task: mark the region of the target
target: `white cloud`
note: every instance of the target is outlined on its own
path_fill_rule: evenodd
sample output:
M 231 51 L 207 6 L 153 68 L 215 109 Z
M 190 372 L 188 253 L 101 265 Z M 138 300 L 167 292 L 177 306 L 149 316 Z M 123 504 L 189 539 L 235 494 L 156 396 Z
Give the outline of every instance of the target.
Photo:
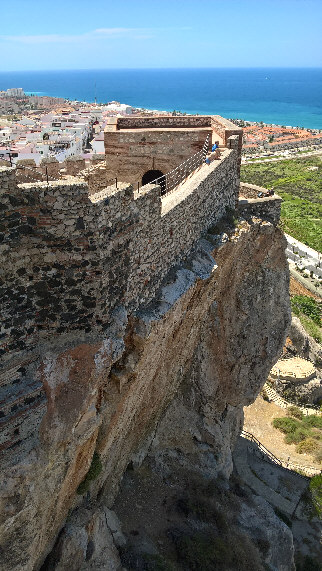
M 74 43 L 81 42 L 84 40 L 88 40 L 125 37 L 135 39 L 150 39 L 161 33 L 162 34 L 169 31 L 188 30 L 189 28 L 184 27 L 180 28 L 101 28 L 81 34 L 67 35 L 69 34 L 53 34 L 31 35 L 0 35 L 0 41 L 22 44 L 37 44 L 68 43 Z
M 1 40 L 15 43 L 30 44 L 56 43 L 62 43 L 66 42 L 70 43 L 71 42 L 77 41 L 83 36 L 78 36 L 54 34 L 50 34 L 46 35 L 32 35 L 10 36 L 0 36 Z

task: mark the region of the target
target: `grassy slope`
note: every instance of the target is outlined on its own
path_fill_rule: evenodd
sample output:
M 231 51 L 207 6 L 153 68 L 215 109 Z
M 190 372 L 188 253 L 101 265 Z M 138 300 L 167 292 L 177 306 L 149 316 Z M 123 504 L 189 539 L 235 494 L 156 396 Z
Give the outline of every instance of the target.
M 284 200 L 282 205 L 281 220 L 284 231 L 300 241 L 317 250 L 322 252 L 322 158 L 318 156 L 312 156 L 302 159 L 291 159 L 275 162 L 243 165 L 241 169 L 241 181 L 247 182 L 274 189 Z

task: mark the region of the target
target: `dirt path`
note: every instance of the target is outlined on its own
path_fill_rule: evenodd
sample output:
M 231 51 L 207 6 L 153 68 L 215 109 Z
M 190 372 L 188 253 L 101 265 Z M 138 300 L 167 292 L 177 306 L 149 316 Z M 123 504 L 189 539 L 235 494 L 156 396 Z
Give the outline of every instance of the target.
M 314 294 L 309 290 L 302 284 L 297 281 L 293 276 L 290 276 L 290 294 L 293 295 L 305 295 L 313 298 L 319 301 L 320 297 Z
M 244 408 L 245 419 L 244 424 L 244 429 L 252 434 L 270 451 L 278 458 L 284 461 L 288 461 L 288 458 L 292 462 L 303 466 L 321 468 L 320 464 L 316 461 L 314 457 L 308 454 L 298 454 L 296 451 L 296 445 L 292 444 L 291 445 L 285 444 L 283 433 L 273 427 L 272 422 L 274 418 L 286 416 L 286 411 L 275 404 L 263 400 L 261 396 L 258 396 L 255 402 L 251 405 Z

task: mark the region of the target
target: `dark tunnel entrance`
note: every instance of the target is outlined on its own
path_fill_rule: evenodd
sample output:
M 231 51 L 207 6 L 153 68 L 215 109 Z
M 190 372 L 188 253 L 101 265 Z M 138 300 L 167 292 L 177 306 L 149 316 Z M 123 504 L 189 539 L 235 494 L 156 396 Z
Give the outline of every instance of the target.
M 152 182 L 161 177 L 164 177 L 164 174 L 159 170 L 149 170 L 143 175 L 142 180 L 142 186 Z M 161 179 L 163 180 L 157 182 L 160 184 L 161 190 L 161 195 L 165 194 L 166 190 L 166 185 L 165 178 Z

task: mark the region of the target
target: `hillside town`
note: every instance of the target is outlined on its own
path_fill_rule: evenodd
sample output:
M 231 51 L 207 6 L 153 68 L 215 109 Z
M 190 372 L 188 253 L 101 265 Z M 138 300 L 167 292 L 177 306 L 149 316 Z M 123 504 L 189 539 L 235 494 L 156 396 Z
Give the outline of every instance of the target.
M 33 161 L 29 164 L 40 165 L 43 159 L 53 158 L 63 163 L 68 157 L 75 156 L 90 160 L 95 155 L 104 153 L 104 131 L 108 118 L 112 116 L 143 115 L 160 115 L 167 112 L 146 110 L 115 101 L 106 103 L 71 101 L 65 98 L 25 94 L 22 88 L 13 87 L 0 92 L 0 164 L 18 164 L 22 161 Z M 243 128 L 243 156 L 263 156 L 283 152 L 287 154 L 301 150 L 314 150 L 322 147 L 322 132 L 317 130 L 266 124 L 233 119 L 234 123 Z M 176 115 L 186 115 L 178 111 L 172 111 Z
M 319 129 L 308 129 L 310 128 L 288 126 L 273 124 L 266 124 L 261 121 L 257 122 L 246 121 L 239 119 L 229 119 L 234 123 L 243 129 L 243 157 L 268 156 L 278 154 L 282 154 L 286 155 L 295 153 L 299 151 L 310 151 L 321 150 L 322 146 L 322 131 Z
M 145 110 L 133 108 L 132 106 L 113 101 L 106 104 L 89 103 L 76 101 L 71 102 L 62 98 L 32 95 L 26 95 L 21 88 L 12 88 L 5 91 L 0 91 L 0 164 L 17 164 L 21 161 L 33 161 L 38 166 L 43 159 L 53 158 L 63 163 L 68 157 L 77 156 L 88 160 L 95 154 L 104 154 L 104 139 L 103 135 L 107 120 L 111 116 L 125 116 L 139 113 L 150 114 Z

